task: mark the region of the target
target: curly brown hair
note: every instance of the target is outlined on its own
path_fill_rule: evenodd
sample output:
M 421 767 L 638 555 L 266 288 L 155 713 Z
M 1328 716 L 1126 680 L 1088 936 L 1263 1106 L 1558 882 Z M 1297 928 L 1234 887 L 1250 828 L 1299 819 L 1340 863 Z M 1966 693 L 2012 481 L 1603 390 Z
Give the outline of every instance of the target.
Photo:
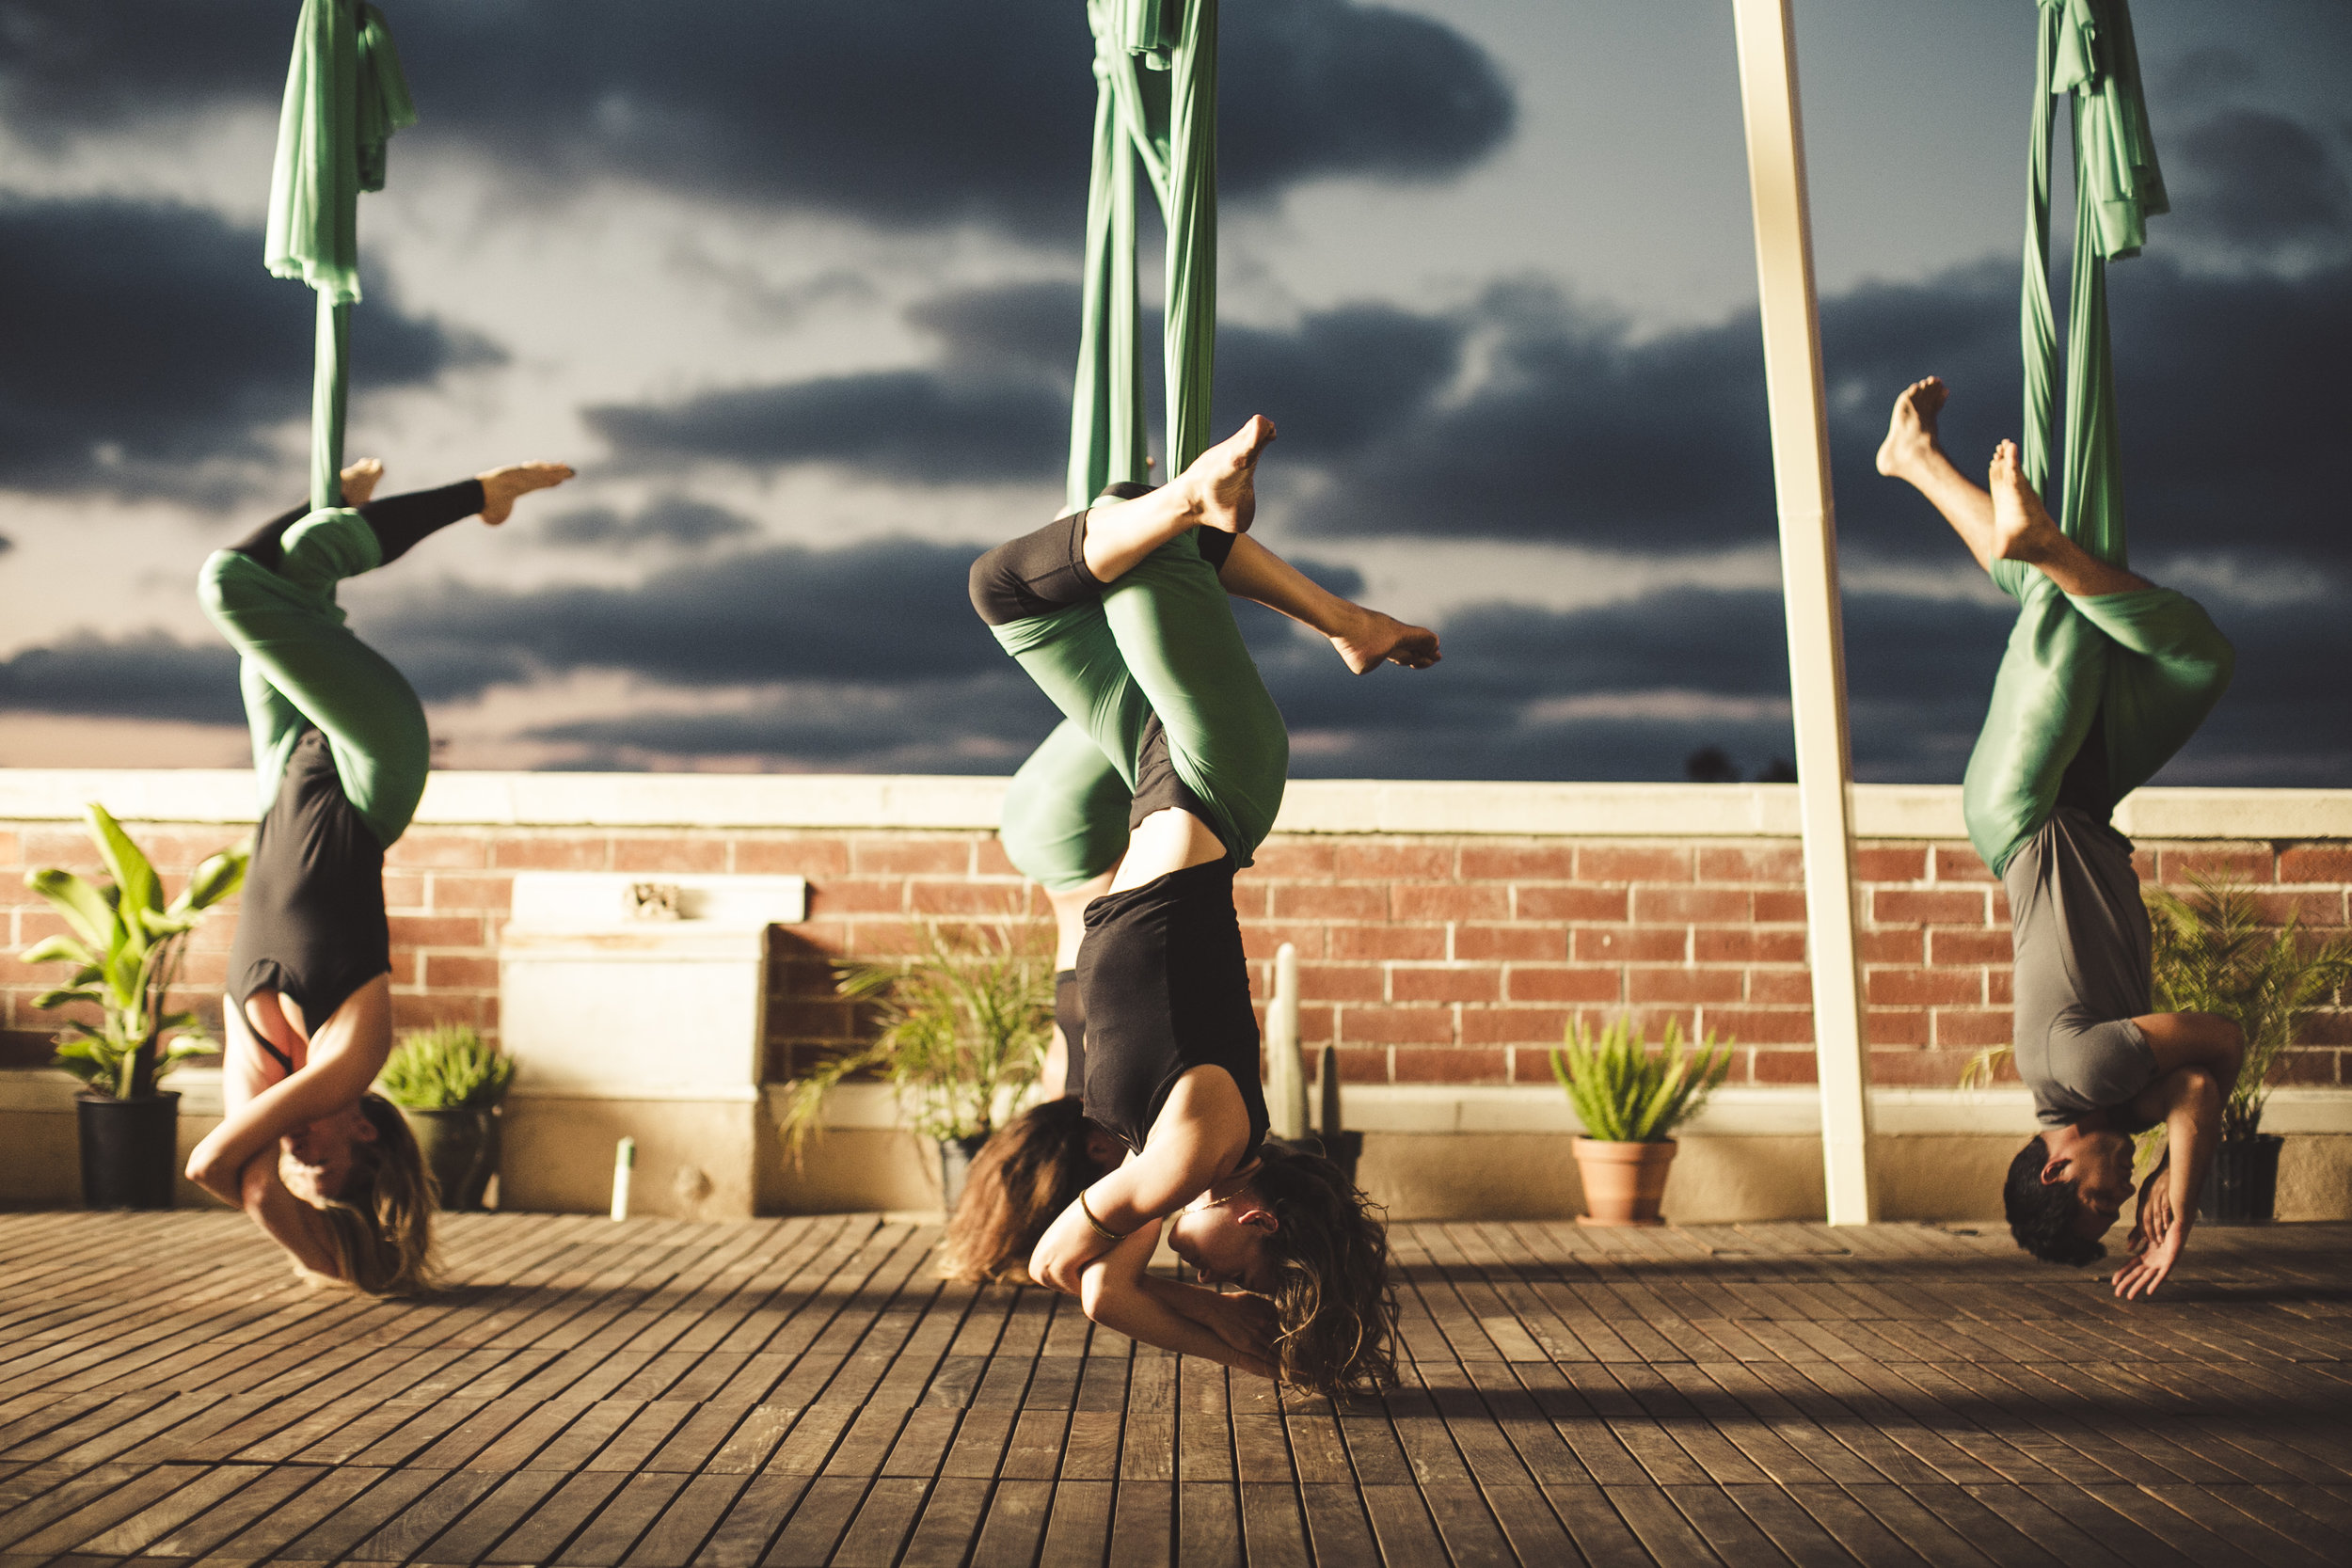
M 1025 1266 L 1047 1227 L 1104 1171 L 1088 1153 L 1089 1127 L 1080 1098 L 1072 1095 L 1041 1103 L 995 1132 L 971 1162 L 963 1191 L 947 1224 L 937 1268 L 944 1277 L 968 1283 L 1031 1283 Z
M 1270 1292 L 1279 1323 L 1274 1347 L 1282 1381 L 1334 1399 L 1395 1384 L 1394 1342 L 1397 1307 L 1391 1282 L 1385 1210 L 1363 1194 L 1336 1164 L 1320 1154 L 1269 1140 L 1248 1184 L 1279 1222 L 1263 1245 L 1276 1276 Z

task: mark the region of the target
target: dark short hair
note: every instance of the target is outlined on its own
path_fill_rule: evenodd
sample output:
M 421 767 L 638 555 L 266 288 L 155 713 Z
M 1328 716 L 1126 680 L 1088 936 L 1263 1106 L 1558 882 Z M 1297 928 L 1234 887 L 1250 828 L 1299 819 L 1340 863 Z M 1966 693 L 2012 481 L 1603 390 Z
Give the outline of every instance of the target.
M 2038 1133 L 2012 1159 L 2004 1188 L 2005 1211 L 2011 1233 L 2020 1247 L 2043 1261 L 2075 1267 L 2096 1262 L 2106 1254 L 2104 1244 L 2077 1234 L 2074 1227 L 2084 1211 L 2072 1182 L 2045 1183 L 2041 1177 L 2049 1158 L 2045 1138 Z

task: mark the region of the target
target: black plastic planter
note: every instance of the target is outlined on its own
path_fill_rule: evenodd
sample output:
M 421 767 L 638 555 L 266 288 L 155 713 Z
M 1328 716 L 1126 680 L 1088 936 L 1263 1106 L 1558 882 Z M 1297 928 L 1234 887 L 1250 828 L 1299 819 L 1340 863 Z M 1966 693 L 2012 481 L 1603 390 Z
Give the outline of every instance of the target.
M 177 1169 L 177 1115 L 181 1095 L 167 1090 L 146 1099 L 125 1101 L 87 1094 L 77 1097 L 80 1167 L 85 1207 L 95 1210 L 160 1210 L 173 1207 Z
M 2266 1224 L 2274 1218 L 2279 1162 L 2283 1139 L 2277 1134 L 2259 1134 L 2249 1139 L 2218 1142 L 2201 1196 L 2199 1216 L 2203 1223 L 2217 1226 Z
M 402 1110 L 437 1188 L 440 1208 L 445 1212 L 469 1212 L 481 1210 L 487 1184 L 499 1166 L 501 1138 L 499 1116 L 487 1109 Z

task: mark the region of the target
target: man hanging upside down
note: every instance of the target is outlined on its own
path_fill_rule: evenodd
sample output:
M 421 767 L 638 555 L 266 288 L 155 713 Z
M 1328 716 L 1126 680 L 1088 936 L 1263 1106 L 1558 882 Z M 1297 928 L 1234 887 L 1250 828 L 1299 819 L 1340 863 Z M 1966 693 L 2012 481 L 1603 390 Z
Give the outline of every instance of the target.
M 1913 484 L 1934 504 L 2020 612 L 1995 679 L 1989 714 L 1964 776 L 1963 805 L 1971 840 L 2009 894 L 2014 953 L 2014 1057 L 2044 1129 L 2012 1161 L 2005 1189 L 2006 1213 L 2018 1244 L 2044 1260 L 2078 1266 L 2105 1256 L 2100 1241 L 2132 1193 L 2133 1134 L 2162 1122 L 2169 1135 L 2165 1160 L 2144 1183 L 2115 1293 L 2129 1298 L 2151 1293 L 2179 1261 L 2218 1133 L 2220 1107 L 2241 1070 L 2245 1040 L 2235 1023 L 2214 1014 L 2152 1012 L 2152 936 L 2128 839 L 2109 824 L 2114 804 L 2161 768 L 2208 715 L 2232 675 L 2233 650 L 2198 604 L 2125 570 L 2120 513 L 2063 532 L 2022 473 L 2016 445 L 2003 441 L 1992 461 L 1989 492 L 1959 473 L 1939 446 L 1935 423 L 1948 388 L 1931 376 L 1900 393 L 1876 467 Z

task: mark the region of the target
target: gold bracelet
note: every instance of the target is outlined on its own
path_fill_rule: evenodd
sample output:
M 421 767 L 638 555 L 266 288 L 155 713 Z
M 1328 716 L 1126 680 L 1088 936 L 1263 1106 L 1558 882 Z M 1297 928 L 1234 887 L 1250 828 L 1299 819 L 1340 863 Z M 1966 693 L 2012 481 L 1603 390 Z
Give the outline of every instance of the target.
M 1101 1222 L 1087 1203 L 1083 1189 L 1076 1199 L 1083 1215 L 1096 1233 L 1106 1240 L 1116 1243 L 1127 1239 L 1124 1234 L 1112 1231 Z

